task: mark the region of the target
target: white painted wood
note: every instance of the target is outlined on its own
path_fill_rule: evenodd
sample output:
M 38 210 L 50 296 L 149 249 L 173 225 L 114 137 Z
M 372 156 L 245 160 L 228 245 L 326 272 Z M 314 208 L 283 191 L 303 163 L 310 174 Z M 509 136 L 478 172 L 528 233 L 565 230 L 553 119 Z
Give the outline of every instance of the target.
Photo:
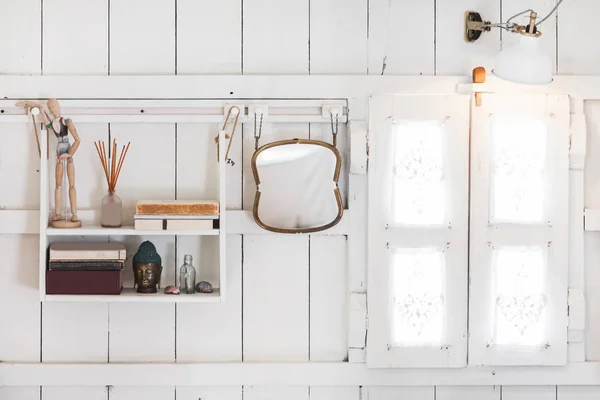
M 585 209 L 584 211 L 585 231 L 593 232 L 600 231 L 600 209 Z M 594 182 L 589 182 L 592 183 Z
M 366 363 L 366 350 L 363 348 L 356 348 L 350 347 L 348 350 L 348 362 L 351 363 Z
M 245 361 L 307 361 L 309 356 L 309 278 L 308 273 L 309 251 L 308 238 L 291 235 L 265 236 L 249 235 L 244 237 L 243 286 L 244 299 L 243 304 L 243 347 Z M 293 259 L 287 256 L 294 254 Z
M 580 0 L 576 1 L 566 1 L 559 7 L 559 15 L 560 27 L 558 35 L 558 46 L 559 50 L 558 67 L 559 73 L 564 74 L 592 75 L 600 73 L 600 52 L 597 47 L 595 39 L 600 33 L 600 26 L 596 23 L 595 14 L 592 10 L 597 7 L 597 3 L 593 0 Z
M 557 391 L 557 400 L 593 400 L 597 398 L 600 394 L 600 386 L 558 386 Z
M 173 74 L 175 70 L 175 3 L 170 0 L 154 0 L 150 6 L 146 0 L 121 0 L 110 2 L 110 60 L 109 73 L 117 75 L 146 74 Z M 135 24 L 132 18 L 137 15 L 141 17 L 135 19 Z
M 530 0 L 525 4 L 519 0 L 502 0 L 502 15 L 504 22 L 512 16 L 528 9 L 532 9 L 538 13 L 538 21 L 549 13 L 556 4 L 558 0 Z M 557 22 L 559 14 L 555 13 L 541 24 L 537 25 L 542 34 L 539 40 L 540 47 L 551 56 L 554 66 L 554 70 L 556 73 L 557 43 Z M 502 32 L 502 48 L 507 48 L 518 42 L 519 38 L 518 34 L 507 32 Z M 519 17 L 515 18 L 512 22 L 522 25 L 528 25 L 529 19 L 529 14 L 527 13 Z M 560 9 L 561 17 L 565 12 L 562 5 Z
M 367 264 L 367 249 L 364 244 L 367 240 L 367 175 L 360 176 L 352 174 L 349 177 L 349 189 L 348 204 L 353 216 L 351 220 L 351 229 L 348 236 L 348 272 L 349 290 L 355 292 L 365 292 L 367 287 L 367 272 L 365 267 Z M 347 216 L 348 211 L 344 212 Z
M 367 38 L 368 4 L 367 0 L 311 0 L 310 5 L 310 74 L 365 74 L 367 70 L 367 55 L 368 51 Z
M 204 99 L 219 98 L 223 99 L 252 98 L 304 99 L 345 98 L 353 101 L 373 95 L 390 93 L 412 95 L 419 94 L 450 95 L 458 93 L 465 94 L 476 92 L 492 92 L 540 94 L 567 94 L 585 100 L 600 100 L 599 76 L 555 76 L 553 82 L 547 85 L 518 86 L 491 76 L 482 84 L 472 84 L 470 76 L 382 76 L 338 75 L 245 76 L 225 75 L 203 76 L 163 76 L 159 75 L 143 76 L 32 76 L 0 75 L 0 95 L 8 99 L 43 98 L 51 93 L 58 98 L 62 97 L 96 99 L 108 98 L 117 99 Z M 355 114 L 357 119 L 365 118 Z
M 348 357 L 348 317 L 349 313 L 348 300 L 347 257 L 347 239 L 343 236 L 311 236 L 309 240 L 310 250 L 309 268 L 310 278 L 310 357 L 310 361 L 342 361 Z
M 242 400 L 242 387 L 205 387 L 184 386 L 176 388 L 176 400 L 196 400 L 200 399 L 205 400 Z
M 175 233 L 180 236 L 191 235 L 213 236 L 219 234 L 216 232 L 203 230 L 199 231 L 156 231 L 134 230 L 129 226 L 118 228 L 100 228 L 96 225 L 91 225 L 87 221 L 99 222 L 100 218 L 99 210 L 88 210 L 79 210 L 79 216 L 84 222 L 83 227 L 76 230 L 47 228 L 44 230 L 51 236 L 69 236 L 73 234 L 85 234 L 86 236 L 111 235 L 128 236 L 132 235 L 157 236 L 171 236 Z M 17 234 L 39 234 L 39 210 L 10 210 L 0 210 L 0 233 Z M 237 210 L 227 209 L 227 232 L 233 234 L 251 234 L 274 235 L 274 233 L 264 230 L 255 224 L 250 210 Z M 356 211 L 357 205 L 352 208 L 344 210 L 342 218 L 338 224 L 328 230 L 309 234 L 315 236 L 346 235 L 356 230 L 354 221 L 361 218 L 360 211 Z M 123 209 L 123 221 L 132 220 L 134 210 Z M 357 177 L 353 182 L 366 181 L 361 177 Z M 356 193 L 366 193 L 357 188 Z M 307 234 L 298 234 L 303 237 Z M 359 247 L 356 251 L 361 251 Z M 361 242 L 357 239 L 357 243 Z
M 0 52 L 3 56 L 0 61 L 0 74 L 40 74 L 41 70 L 41 2 L 38 0 L 24 0 L 16 2 L 9 2 L 2 4 L 2 11 L 0 14 L 0 35 L 5 38 L 10 38 L 10 40 L 0 40 Z
M 241 45 L 242 41 L 241 22 L 242 5 L 241 0 L 234 0 L 220 1 L 214 4 L 209 4 L 192 0 L 179 0 L 176 2 L 177 8 L 177 74 L 215 74 L 222 73 L 239 74 L 241 70 Z
M 41 390 L 40 387 L 0 387 L 0 398 L 14 400 L 41 400 L 40 394 Z
M 469 364 L 476 365 L 563 365 L 567 363 L 567 300 L 568 278 L 569 169 L 568 162 L 569 103 L 567 96 L 522 96 L 518 98 L 483 94 L 483 107 L 473 108 L 471 147 L 472 151 L 471 168 L 470 286 Z M 548 166 L 545 185 L 545 215 L 550 223 L 531 226 L 520 224 L 492 224 L 490 214 L 490 138 L 489 128 L 491 113 L 527 116 L 548 119 L 546 159 L 553 161 Z M 493 290 L 492 246 L 525 246 L 548 246 L 548 262 L 545 273 L 544 289 L 547 303 L 543 315 L 545 327 L 540 346 L 499 345 L 494 343 L 495 314 L 489 311 L 495 301 L 490 295 Z
M 245 0 L 243 6 L 243 74 L 275 74 L 288 73 L 307 74 L 309 70 L 309 2 L 301 0 L 280 1 L 276 0 Z
M 43 47 L 43 58 L 44 74 L 48 75 L 57 74 L 106 74 L 108 70 L 108 0 L 93 0 L 85 3 L 75 0 L 46 0 L 43 4 Z
M 279 363 L 275 362 L 213 363 L 144 363 L 56 363 L 0 363 L 0 387 L 31 386 L 38 384 L 46 386 L 95 386 L 108 384 L 118 386 L 249 386 L 392 386 L 446 386 L 541 385 L 569 385 L 573 386 L 600 385 L 600 362 L 576 362 L 564 367 L 469 367 L 458 369 L 371 369 L 364 364 L 352 363 Z
M 243 396 L 244 400 L 278 400 L 283 398 L 291 400 L 308 400 L 310 396 L 310 387 L 300 387 L 270 386 L 272 387 L 245 386 L 243 390 Z
M 501 386 L 437 386 L 435 399 L 438 400 L 501 400 Z
M 433 75 L 435 70 L 434 61 L 434 2 L 404 2 L 384 0 L 369 0 L 369 54 L 368 73 L 372 75 L 382 75 L 384 57 L 386 61 L 385 75 Z M 412 31 L 414 34 L 405 34 Z
M 369 333 L 367 339 L 367 364 L 372 367 L 461 367 L 466 365 L 468 226 L 468 131 L 469 98 L 465 96 L 438 97 L 432 96 L 382 96 L 371 100 L 370 107 L 370 132 L 368 266 L 368 305 Z M 394 225 L 391 219 L 391 187 L 393 167 L 392 152 L 394 130 L 392 120 L 439 121 L 444 124 L 443 149 L 446 202 L 445 223 L 439 227 Z M 414 346 L 393 346 L 392 341 L 392 307 L 393 295 L 390 284 L 392 251 L 396 248 L 432 247 L 443 250 L 445 267 L 442 273 L 444 284 L 444 301 L 442 307 L 445 318 L 444 335 L 441 345 L 437 344 Z
M 368 323 L 367 314 L 367 294 L 363 292 L 350 292 L 349 297 L 350 303 L 348 337 L 348 345 L 352 348 L 358 349 L 365 348 L 366 344 L 367 330 Z
M 242 235 L 227 235 L 227 300 L 220 304 L 203 305 L 195 304 L 177 304 L 177 312 L 176 353 L 178 362 L 189 362 L 196 361 L 209 362 L 242 361 L 242 290 L 241 283 L 242 255 Z M 181 258 L 187 238 L 180 238 L 178 240 L 178 258 Z M 196 262 L 196 266 L 199 266 L 200 278 L 204 279 L 203 265 Z M 180 395 L 178 391 L 178 399 Z
M 584 273 L 585 279 L 586 313 L 586 360 L 591 361 L 600 360 L 600 345 L 596 339 L 600 331 L 600 321 L 595 317 L 600 311 L 600 270 L 596 267 L 600 261 L 600 253 L 598 245 L 600 238 L 600 232 L 584 232 L 584 244 L 585 254 L 584 259 L 585 269 Z M 587 141 L 587 153 L 584 174 L 584 204 L 586 208 L 585 215 L 585 229 L 594 228 L 591 224 L 598 219 L 596 210 L 600 209 L 600 172 L 600 116 L 600 102 L 586 102 L 584 110 L 586 118 L 588 132 Z
M 72 303 L 218 303 L 222 301 L 221 292 L 218 288 L 209 294 L 199 293 L 192 295 L 180 296 L 167 295 L 163 293 L 164 286 L 158 293 L 152 294 L 146 294 L 142 296 L 134 289 L 130 287 L 125 287 L 119 295 L 54 295 L 46 294 L 43 300 L 45 302 Z M 127 285 L 132 285 L 128 281 Z
M 176 400 L 176 388 L 171 386 L 163 387 L 132 387 L 114 386 L 110 388 L 109 398 L 112 400 Z
M 469 43 L 464 40 L 465 11 L 472 11 L 479 12 L 483 19 L 494 23 L 500 21 L 500 2 L 483 0 L 436 0 L 436 75 L 462 75 L 471 76 L 473 68 L 480 66 L 485 67 L 489 76 L 493 68 L 494 58 L 500 50 L 500 41 L 501 29 L 496 29 L 485 33 L 475 42 Z
M 346 387 L 310 387 L 310 400 L 359 400 L 361 395 L 361 388 L 357 386 L 350 386 Z
M 20 362 L 40 362 L 40 342 L 41 338 L 40 305 L 38 298 L 38 278 L 35 266 L 38 265 L 37 255 L 38 239 L 32 235 L 1 235 L 0 240 L 0 277 L 0 305 L 0 321 L 4 321 L 0 330 L 0 360 Z
M 108 329 L 108 304 L 96 303 L 98 304 L 44 304 L 42 315 L 42 362 L 66 362 L 70 361 L 89 362 L 108 362 L 108 356 L 107 346 L 109 340 Z
M 80 386 L 54 387 L 51 386 L 42 388 L 42 395 L 41 399 L 46 400 L 84 399 L 89 400 L 106 400 L 108 397 L 108 388 L 105 386 L 92 387 L 88 386 Z
M 0 208 L 17 209 L 39 208 L 39 187 L 31 182 L 39 182 L 39 170 L 40 162 L 36 142 L 33 133 L 34 128 L 29 117 L 29 122 L 21 124 L 7 124 L 0 131 L 0 140 L 5 143 L 11 142 L 13 146 L 0 146 L 0 185 L 5 188 L 0 200 Z M 15 177 L 15 171 L 21 171 L 20 175 Z M 21 151 L 15 151 L 14 145 Z
M 368 400 L 393 400 L 400 399 L 423 400 L 431 400 L 435 399 L 435 388 L 432 386 L 397 387 L 380 387 L 374 386 L 372 387 L 367 387 L 365 399 Z
M 502 400 L 520 400 L 524 399 L 531 400 L 556 400 L 557 388 L 556 386 L 502 386 Z
M 154 304 L 150 305 L 129 303 L 111 304 L 109 308 L 110 317 L 109 326 L 109 362 L 162 362 L 175 360 L 175 329 L 174 304 Z M 148 330 L 148 325 L 152 326 L 152 331 Z
M 368 124 L 364 121 L 353 121 L 348 124 L 348 128 L 350 145 L 350 174 L 366 174 L 367 170 L 367 148 Z

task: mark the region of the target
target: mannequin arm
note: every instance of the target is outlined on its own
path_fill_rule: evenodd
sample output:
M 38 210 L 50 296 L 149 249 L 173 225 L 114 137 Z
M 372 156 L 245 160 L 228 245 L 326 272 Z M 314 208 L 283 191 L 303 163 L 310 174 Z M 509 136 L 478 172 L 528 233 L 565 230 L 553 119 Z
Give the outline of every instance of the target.
M 69 131 L 73 137 L 74 141 L 72 145 L 71 144 L 70 149 L 68 153 L 71 156 L 73 156 L 77 150 L 80 144 L 80 138 L 77 132 L 73 123 L 70 119 L 66 119 L 67 126 Z

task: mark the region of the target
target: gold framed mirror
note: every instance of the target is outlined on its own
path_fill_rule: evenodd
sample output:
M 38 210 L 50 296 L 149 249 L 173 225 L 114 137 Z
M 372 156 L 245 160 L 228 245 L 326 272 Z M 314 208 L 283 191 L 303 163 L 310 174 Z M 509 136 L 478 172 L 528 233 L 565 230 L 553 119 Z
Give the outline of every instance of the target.
M 325 230 L 334 226 L 341 220 L 343 213 L 343 205 L 338 185 L 341 166 L 341 156 L 336 147 L 323 141 L 304 139 L 292 139 L 268 143 L 256 149 L 251 161 L 251 165 L 256 187 L 256 192 L 253 209 L 254 220 L 263 229 L 278 233 L 310 233 Z

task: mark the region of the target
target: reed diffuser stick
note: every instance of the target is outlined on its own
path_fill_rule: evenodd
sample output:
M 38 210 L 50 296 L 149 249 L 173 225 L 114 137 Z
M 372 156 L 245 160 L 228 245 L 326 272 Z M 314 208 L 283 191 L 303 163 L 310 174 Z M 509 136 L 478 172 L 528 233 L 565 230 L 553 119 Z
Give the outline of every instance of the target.
M 99 158 L 105 174 L 105 179 L 106 179 L 109 192 L 114 192 L 116 187 L 117 182 L 131 142 L 128 142 L 127 146 L 123 146 L 120 156 L 117 151 L 117 146 L 116 139 L 113 139 L 111 157 L 107 157 L 106 148 L 104 141 L 94 142 Z

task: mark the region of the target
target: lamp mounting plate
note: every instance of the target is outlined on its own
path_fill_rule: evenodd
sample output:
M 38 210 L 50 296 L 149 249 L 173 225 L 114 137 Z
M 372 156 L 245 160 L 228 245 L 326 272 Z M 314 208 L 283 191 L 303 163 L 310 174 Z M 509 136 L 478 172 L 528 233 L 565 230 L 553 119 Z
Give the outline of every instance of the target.
M 465 12 L 465 41 L 470 43 L 478 40 L 484 31 L 490 31 L 492 27 L 486 26 L 490 24 L 489 20 L 484 22 L 481 16 L 478 12 L 470 11 Z

